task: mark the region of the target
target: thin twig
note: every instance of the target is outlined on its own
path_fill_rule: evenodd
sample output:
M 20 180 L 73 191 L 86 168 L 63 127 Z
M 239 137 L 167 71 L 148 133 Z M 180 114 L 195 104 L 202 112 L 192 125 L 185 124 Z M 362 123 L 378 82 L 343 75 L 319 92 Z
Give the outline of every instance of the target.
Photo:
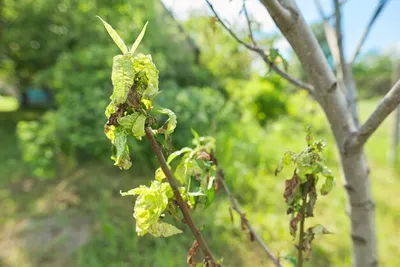
M 314 0 L 314 3 L 317 8 L 317 9 L 320 14 L 321 18 L 324 22 L 328 20 L 328 16 L 327 18 L 326 16 L 323 9 L 322 5 L 319 0 Z
M 252 42 L 254 46 L 257 46 L 257 44 L 254 38 L 253 31 L 252 32 L 251 22 L 246 5 L 246 0 L 243 0 L 243 11 L 245 15 L 246 19 L 249 32 L 249 35 Z
M 161 5 L 164 9 L 166 12 L 176 24 L 177 25 L 180 32 L 184 35 L 186 40 L 191 47 L 195 55 L 195 62 L 198 63 L 200 55 L 200 48 L 199 48 L 194 40 L 185 29 L 181 23 L 177 20 L 171 10 L 167 8 L 162 0 L 160 0 Z
M 308 191 L 307 187 L 308 181 L 304 184 L 303 189 L 304 192 L 305 190 L 305 194 L 303 191 L 302 201 L 302 205 L 300 211 L 301 216 L 300 225 L 299 239 L 298 244 L 298 248 L 297 246 L 298 252 L 297 265 L 298 267 L 302 267 L 303 265 L 304 260 L 303 255 L 304 239 L 305 231 L 304 233 L 305 215 L 305 211 L 307 203 L 307 191 Z
M 390 1 L 388 0 L 381 0 L 375 10 L 374 13 L 367 26 L 359 41 L 357 46 L 349 60 L 349 64 L 352 65 L 356 59 L 364 43 L 365 42 L 370 31 L 371 30 L 374 23 L 383 9 L 385 5 Z
M 283 267 L 280 263 L 278 258 L 274 256 L 272 252 L 270 251 L 261 238 L 255 231 L 254 229 L 246 217 L 245 214 L 240 208 L 235 198 L 231 192 L 229 188 L 225 182 L 224 174 L 222 169 L 218 169 L 217 173 L 217 177 L 218 181 L 228 196 L 231 203 L 232 209 L 236 211 L 239 215 L 240 216 L 242 225 L 246 225 L 246 227 L 250 233 L 252 238 L 254 238 L 263 250 L 272 261 L 276 267 Z M 213 159 L 215 165 L 217 166 L 217 162 L 212 154 L 212 161 Z
M 333 13 L 325 18 L 328 20 L 329 20 L 335 17 L 335 12 L 334 11 Z M 340 1 L 339 5 L 341 6 L 347 3 L 348 2 L 350 1 L 348 0 L 344 0 Z
M 279 75 L 283 78 L 290 82 L 292 84 L 298 87 L 302 88 L 306 90 L 311 94 L 314 95 L 314 90 L 313 86 L 307 83 L 305 83 L 294 78 L 277 67 L 268 57 L 264 50 L 256 46 L 248 44 L 239 38 L 223 21 L 215 10 L 213 6 L 209 0 L 205 0 L 214 14 L 215 16 L 221 24 L 237 42 L 241 44 L 246 47 L 246 48 L 259 54 L 267 65 Z
M 335 10 L 336 24 L 335 22 L 336 32 L 337 45 L 339 52 L 339 69 L 336 70 L 338 74 L 341 73 L 337 76 L 340 78 L 341 82 L 344 82 L 344 75 L 346 74 L 345 63 L 344 53 L 343 46 L 343 37 L 341 25 L 341 16 L 339 0 L 333 0 L 334 2 Z
M 175 196 L 176 200 L 183 215 L 185 222 L 189 227 L 193 235 L 197 241 L 204 255 L 207 262 L 211 264 L 211 266 L 218 266 L 213 257 L 212 253 L 200 231 L 199 231 L 195 225 L 187 204 L 184 202 L 177 186 L 175 177 L 174 177 L 167 164 L 164 156 L 162 151 L 157 142 L 150 127 L 146 127 L 145 130 L 147 138 L 160 164 L 161 168 L 165 175 L 168 181 Z
M 400 79 L 390 90 L 380 102 L 376 108 L 364 124 L 360 128 L 354 140 L 352 140 L 352 144 L 360 146 L 366 143 L 368 139 L 393 110 L 395 110 L 400 103 Z

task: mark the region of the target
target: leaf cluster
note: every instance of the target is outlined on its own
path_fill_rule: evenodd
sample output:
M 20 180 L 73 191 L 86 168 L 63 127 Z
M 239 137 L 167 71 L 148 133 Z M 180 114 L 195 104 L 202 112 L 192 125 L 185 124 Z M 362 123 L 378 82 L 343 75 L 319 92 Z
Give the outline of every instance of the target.
M 179 183 L 179 192 L 189 208 L 193 210 L 201 204 L 205 209 L 211 205 L 215 197 L 218 186 L 216 179 L 216 167 L 212 159 L 212 154 L 215 149 L 215 140 L 210 137 L 200 137 L 193 131 L 195 136 L 193 148 L 185 147 L 170 154 L 167 160 L 168 166 L 174 174 Z M 136 219 L 136 230 L 139 236 L 148 233 L 157 237 L 161 236 L 165 237 L 183 232 L 174 226 L 164 222 L 165 212 L 182 222 L 183 218 L 179 215 L 179 210 L 175 200 L 175 197 L 168 182 L 165 182 L 166 176 L 160 167 L 155 172 L 155 178 L 151 183 L 151 187 L 141 186 L 121 194 L 124 196 L 129 195 L 138 195 L 135 203 L 134 212 L 134 216 Z
M 321 195 L 327 195 L 332 189 L 335 183 L 334 177 L 329 169 L 325 164 L 325 159 L 322 152 L 326 149 L 325 141 L 321 140 L 315 141 L 310 127 L 308 127 L 306 137 L 307 147 L 302 151 L 298 153 L 287 151 L 283 156 L 275 171 L 276 176 L 285 166 L 293 166 L 294 170 L 291 178 L 285 181 L 285 190 L 283 196 L 287 205 L 287 213 L 292 215 L 289 228 L 291 235 L 295 238 L 299 222 L 303 221 L 308 217 L 313 217 L 314 210 L 318 195 L 317 186 L 320 179 L 325 179 L 319 191 Z M 311 243 L 316 235 L 329 233 L 321 224 L 307 229 L 302 240 L 301 249 L 309 255 L 311 251 Z
M 168 120 L 154 133 L 163 134 L 167 136 L 173 132 L 177 123 L 175 114 L 170 110 L 163 108 L 153 108 L 152 102 L 154 97 L 159 93 L 158 83 L 159 73 L 150 55 L 139 54 L 134 56 L 136 49 L 139 45 L 146 31 L 147 22 L 138 37 L 129 50 L 117 32 L 106 22 L 99 17 L 111 37 L 123 54 L 119 55 L 113 57 L 113 62 L 111 79 L 113 86 L 113 92 L 110 98 L 110 102 L 106 109 L 105 114 L 108 120 L 104 130 L 107 137 L 111 142 L 113 146 L 113 153 L 112 158 L 117 166 L 122 169 L 129 169 L 132 165 L 129 154 L 129 147 L 127 143 L 128 136 L 133 136 L 140 141 L 145 134 L 145 125 L 156 125 L 156 119 L 149 113 L 152 111 L 168 115 Z

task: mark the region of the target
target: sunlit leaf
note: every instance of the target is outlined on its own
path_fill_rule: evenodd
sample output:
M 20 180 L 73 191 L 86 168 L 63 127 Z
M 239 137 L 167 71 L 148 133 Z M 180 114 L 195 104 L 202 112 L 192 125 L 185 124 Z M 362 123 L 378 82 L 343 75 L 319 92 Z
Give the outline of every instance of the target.
M 134 114 L 127 115 L 120 118 L 118 118 L 118 123 L 125 129 L 132 132 L 132 133 L 139 141 L 144 135 L 145 137 L 145 126 L 146 116 L 140 113 L 132 113 Z
M 146 77 L 147 81 L 144 87 L 143 92 L 143 99 L 148 100 L 147 106 L 151 107 L 151 101 L 153 97 L 157 95 L 159 90 L 158 86 L 159 72 L 156 67 L 152 60 L 151 55 L 145 55 L 140 53 L 132 59 L 132 63 L 134 70 L 135 74 L 144 73 Z
M 190 152 L 194 150 L 188 147 L 185 147 L 181 149 L 172 153 L 168 156 L 167 163 L 169 164 L 177 157 L 188 152 Z
M 122 39 L 118 34 L 113 28 L 111 25 L 110 25 L 100 17 L 99 16 L 95 16 L 101 20 L 109 34 L 117 46 L 119 47 L 123 54 L 127 53 L 128 51 L 127 47 Z
M 163 133 L 161 134 L 169 135 L 173 133 L 176 127 L 177 123 L 177 119 L 175 113 L 170 110 L 165 108 L 160 108 L 162 109 L 157 109 L 157 112 L 168 115 L 168 119 L 160 129 L 158 129 L 158 133 Z
M 142 30 L 135 41 L 130 50 L 129 53 L 133 56 L 134 53 L 137 48 L 141 42 L 146 31 L 146 30 L 148 23 L 147 21 Z
M 127 56 L 123 55 L 118 55 L 113 57 L 112 77 L 111 75 L 112 82 L 114 89 L 113 93 L 111 97 L 111 100 L 115 101 L 116 104 L 121 104 L 126 102 L 129 91 L 133 84 L 134 80 L 134 72 L 132 66 L 131 60 Z
M 174 226 L 170 224 L 159 221 L 150 226 L 148 230 L 148 233 L 156 237 L 167 237 L 178 234 L 182 233 L 182 230 L 181 230 Z

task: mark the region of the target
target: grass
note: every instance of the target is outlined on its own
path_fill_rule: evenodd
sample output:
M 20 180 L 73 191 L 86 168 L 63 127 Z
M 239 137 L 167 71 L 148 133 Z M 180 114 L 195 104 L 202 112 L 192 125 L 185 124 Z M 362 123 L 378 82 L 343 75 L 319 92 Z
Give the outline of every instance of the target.
M 141 184 L 148 184 L 152 174 L 139 174 L 140 166 L 134 166 L 131 171 L 123 172 L 113 168 L 111 162 L 107 167 L 95 162 L 88 163 L 55 180 L 40 181 L 29 176 L 20 158 L 13 132 L 15 125 L 0 128 L 0 207 L 3 216 L 0 220 L 0 233 L 16 231 L 22 221 L 37 225 L 49 222 L 49 218 L 56 218 L 57 226 L 50 225 L 48 230 L 24 230 L 23 236 L 49 237 L 46 248 L 38 252 L 29 247 L 22 247 L 13 236 L 9 236 L 9 255 L 15 255 L 5 260 L 0 251 L 0 266 L 89 266 L 93 267 L 154 266 L 184 266 L 187 251 L 194 239 L 183 225 L 177 225 L 186 232 L 176 237 L 157 239 L 150 236 L 136 237 L 135 222 L 132 216 L 134 198 L 120 197 L 119 190 L 126 190 Z M 229 157 L 221 157 L 221 164 L 226 168 L 227 180 L 233 189 L 249 219 L 271 249 L 282 256 L 294 254 L 293 242 L 288 230 L 288 217 L 285 213 L 285 204 L 282 198 L 285 174 L 273 177 L 273 168 L 285 149 L 298 150 L 304 146 L 302 125 L 298 126 L 283 120 L 267 130 L 266 134 L 255 140 L 249 140 L 255 144 L 239 145 L 224 143 L 219 138 L 220 148 L 219 153 L 239 153 L 238 147 L 242 147 L 244 156 L 238 155 L 233 163 Z M 400 198 L 398 194 L 400 182 L 398 169 L 391 168 L 386 162 L 390 118 L 379 129 L 367 144 L 366 149 L 370 165 L 373 193 L 376 203 L 376 220 L 381 266 L 399 266 L 400 241 Z M 337 185 L 331 194 L 318 200 L 315 217 L 307 225 L 321 223 L 335 234 L 315 238 L 312 259 L 306 266 L 349 266 L 351 261 L 350 225 L 346 212 L 346 194 L 342 186 L 335 148 L 322 114 L 319 110 L 313 119 L 319 137 L 327 138 L 328 148 L 327 159 L 337 179 Z M 205 236 L 216 256 L 224 258 L 224 266 L 271 266 L 255 243 L 251 242 L 249 236 L 240 230 L 240 220 L 236 215 L 231 222 L 228 202 L 224 194 L 220 194 L 215 204 L 207 210 L 196 213 L 195 220 L 204 224 Z M 249 154 L 254 149 L 265 151 L 259 165 L 245 168 Z M 376 105 L 376 100 L 360 102 L 360 112 L 362 119 L 366 118 Z M 75 236 L 88 236 L 82 241 Z

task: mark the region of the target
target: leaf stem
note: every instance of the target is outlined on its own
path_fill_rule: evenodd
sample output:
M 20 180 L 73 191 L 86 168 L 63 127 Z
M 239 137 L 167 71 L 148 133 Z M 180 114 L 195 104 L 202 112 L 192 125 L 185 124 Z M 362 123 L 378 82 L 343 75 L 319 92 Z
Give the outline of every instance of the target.
M 193 235 L 196 239 L 205 257 L 206 262 L 212 265 L 206 265 L 211 267 L 218 266 L 213 257 L 212 253 L 200 231 L 195 225 L 187 204 L 184 201 L 179 191 L 179 189 L 175 181 L 176 180 L 169 168 L 166 161 L 162 151 L 155 138 L 151 128 L 149 127 L 145 127 L 146 136 L 153 150 L 168 181 L 170 185 L 175 196 L 176 200 L 183 215 L 185 222 L 189 227 Z
M 302 200 L 302 205 L 300 211 L 301 218 L 300 225 L 299 241 L 298 246 L 298 252 L 297 267 L 302 267 L 304 259 L 303 258 L 303 254 L 304 234 L 305 215 L 306 206 L 307 202 L 307 194 L 308 190 L 307 189 L 309 181 L 307 180 L 302 187 L 302 195 L 303 193 Z

